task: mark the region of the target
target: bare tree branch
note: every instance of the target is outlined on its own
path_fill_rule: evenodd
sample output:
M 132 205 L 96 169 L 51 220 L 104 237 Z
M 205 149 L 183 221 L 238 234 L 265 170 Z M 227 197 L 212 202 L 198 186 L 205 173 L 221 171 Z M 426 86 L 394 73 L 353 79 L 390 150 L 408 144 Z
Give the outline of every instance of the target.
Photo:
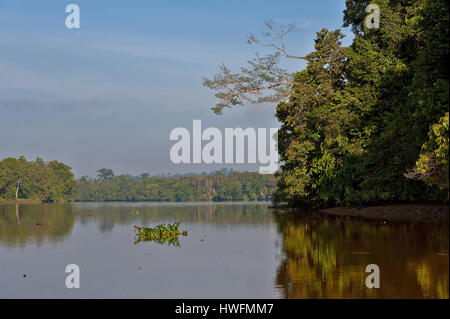
M 286 82 L 279 83 L 272 85 L 268 86 L 259 88 L 252 91 L 247 92 L 249 93 L 254 94 L 260 94 L 262 90 L 272 89 L 279 86 L 284 85 L 292 85 L 296 83 L 293 81 L 288 81 Z
M 437 177 L 441 175 L 444 167 L 446 166 L 444 165 L 436 162 L 436 157 L 431 153 L 427 153 L 427 155 L 429 159 L 427 162 L 427 171 L 419 171 L 418 167 L 417 166 L 413 168 L 408 170 L 407 172 L 403 174 L 406 178 L 414 180 L 425 180 L 432 177 Z
M 272 102 L 281 100 L 289 96 L 292 91 L 287 86 L 293 83 L 293 75 L 283 69 L 278 67 L 280 55 L 278 52 L 274 54 L 261 57 L 257 54 L 255 58 L 249 61 L 247 67 L 241 67 L 241 73 L 233 73 L 224 65 L 220 66 L 219 71 L 212 79 L 203 78 L 203 85 L 218 92 L 214 95 L 222 101 L 216 105 L 213 109 L 215 113 L 221 114 L 224 108 L 229 108 L 235 105 L 242 105 L 245 103 L 253 103 Z
M 266 26 L 269 30 L 269 32 L 263 32 L 263 37 L 270 40 L 270 42 L 264 42 L 259 40 L 251 33 L 248 37 L 247 43 L 250 44 L 255 43 L 267 47 L 273 47 L 279 52 L 283 53 L 285 57 L 295 59 L 301 59 L 306 60 L 306 57 L 296 56 L 288 54 L 286 50 L 284 37 L 291 32 L 296 32 L 300 30 L 293 24 L 283 25 L 282 24 L 277 26 L 270 20 L 265 21 Z
M 257 53 L 255 58 L 247 62 L 248 66 L 240 68 L 240 73 L 232 73 L 225 65 L 219 66 L 219 73 L 214 75 L 212 79 L 203 78 L 203 85 L 218 92 L 214 95 L 221 101 L 211 109 L 217 114 L 222 114 L 224 108 L 230 108 L 236 105 L 244 105 L 244 103 L 278 102 L 288 97 L 292 92 L 292 85 L 295 84 L 293 76 L 294 75 L 279 67 L 280 57 L 282 56 L 294 59 L 307 59 L 304 57 L 294 56 L 287 53 L 284 40 L 287 33 L 299 31 L 293 24 L 276 26 L 272 21 L 266 21 L 265 24 L 269 31 L 263 33 L 263 37 L 269 40 L 266 42 L 260 41 L 252 34 L 249 35 L 248 42 L 250 44 L 255 43 L 267 47 L 271 47 L 275 48 L 276 52 L 265 56 L 261 56 Z

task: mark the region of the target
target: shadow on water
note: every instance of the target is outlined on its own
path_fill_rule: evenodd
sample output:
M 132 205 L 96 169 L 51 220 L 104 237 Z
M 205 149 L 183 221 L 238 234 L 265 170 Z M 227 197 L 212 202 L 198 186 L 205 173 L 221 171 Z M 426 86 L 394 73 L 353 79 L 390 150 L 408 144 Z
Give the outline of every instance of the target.
M 281 291 L 284 298 L 449 298 L 449 260 L 448 255 L 449 241 L 448 224 L 383 223 L 345 217 L 331 217 L 315 214 L 292 214 L 275 211 L 274 214 L 280 238 L 281 260 L 277 269 L 276 284 Z M 370 264 L 377 264 L 380 269 L 380 289 L 368 289 L 365 285 L 365 267 Z

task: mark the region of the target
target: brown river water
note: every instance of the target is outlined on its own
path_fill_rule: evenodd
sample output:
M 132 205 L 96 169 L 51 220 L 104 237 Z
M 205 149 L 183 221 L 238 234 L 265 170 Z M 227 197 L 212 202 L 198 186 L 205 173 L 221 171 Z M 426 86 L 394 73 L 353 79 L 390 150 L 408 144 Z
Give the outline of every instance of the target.
M 385 223 L 345 217 L 336 217 L 304 212 L 290 213 L 269 208 L 268 203 L 179 203 L 175 204 L 143 203 L 73 203 L 75 204 L 0 205 L 0 298 L 449 298 L 449 223 Z M 134 226 L 153 226 L 180 221 L 180 229 L 189 233 L 179 238 L 179 246 L 148 242 L 135 242 Z M 80 272 L 80 288 L 66 288 L 66 267 L 69 263 L 78 265 Z M 368 274 L 364 271 L 369 263 L 378 265 L 380 272 L 380 287 L 369 289 L 365 283 Z

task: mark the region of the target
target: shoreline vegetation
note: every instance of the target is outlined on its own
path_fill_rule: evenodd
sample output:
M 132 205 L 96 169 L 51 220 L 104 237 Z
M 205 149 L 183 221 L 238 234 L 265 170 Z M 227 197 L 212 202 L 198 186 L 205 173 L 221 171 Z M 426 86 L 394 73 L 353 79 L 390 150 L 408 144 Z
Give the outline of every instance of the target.
M 116 176 L 111 169 L 103 168 L 98 170 L 95 178 L 84 176 L 76 181 L 70 167 L 60 162 L 55 161 L 45 162 L 40 157 L 33 161 L 27 161 L 23 156 L 17 159 L 13 158 L 6 158 L 0 162 L 0 203 L 54 203 L 60 203 L 72 201 L 101 202 L 119 201 L 142 202 L 191 202 L 200 201 L 215 202 L 238 201 L 271 201 L 276 185 L 275 176 L 270 174 L 260 174 L 256 172 L 238 172 L 224 169 L 210 173 L 160 176 L 152 176 L 146 173 L 140 174 L 139 176 L 121 175 Z
M 73 198 L 78 201 L 146 201 L 181 202 L 208 201 L 212 202 L 229 201 L 270 201 L 276 186 L 275 175 L 262 175 L 256 172 L 237 172 L 225 169 L 210 173 L 163 176 L 151 176 L 145 173 L 138 176 L 123 175 L 115 176 L 112 170 L 103 168 L 98 170 L 96 178 L 81 177 L 78 183 L 78 187 Z
M 317 31 L 313 50 L 305 55 L 286 51 L 285 41 L 287 33 L 299 31 L 298 27 L 269 20 L 261 36 L 248 35 L 248 43 L 271 49 L 271 53 L 259 52 L 236 72 L 221 64 L 218 73 L 204 79 L 204 85 L 213 91 L 218 102 L 212 109 L 218 115 L 235 107 L 264 102 L 278 102 L 275 115 L 281 124 L 278 134 L 278 151 L 281 165 L 277 174 L 277 188 L 274 194 L 274 203 L 285 203 L 289 206 L 323 208 L 339 206 L 372 206 L 382 204 L 437 202 L 447 202 L 449 197 L 449 70 L 448 66 L 449 44 L 449 2 L 428 0 L 408 1 L 377 1 L 376 6 L 382 14 L 378 25 L 371 24 L 366 5 L 369 1 L 346 0 L 342 26 L 351 28 L 354 37 L 348 45 L 344 44 L 346 36 L 340 29 L 330 30 L 324 28 Z M 305 67 L 293 73 L 284 68 L 284 60 L 299 59 L 305 61 Z
M 210 173 L 167 176 L 152 176 L 144 173 L 139 176 L 123 175 L 115 176 L 112 170 L 104 168 L 98 170 L 96 178 L 82 177 L 78 180 L 75 180 L 70 167 L 57 161 L 45 162 L 39 158 L 32 162 L 27 162 L 23 156 L 18 159 L 8 158 L 0 162 L 0 204 L 28 204 L 84 202 L 89 203 L 97 202 L 104 203 L 112 202 L 149 203 L 191 203 L 195 202 L 214 203 L 247 202 L 271 202 L 270 208 L 299 213 L 305 210 L 327 215 L 354 217 L 384 221 L 429 222 L 448 222 L 449 209 L 448 202 L 396 203 L 360 203 L 356 206 L 332 206 L 311 208 L 281 204 L 273 201 L 273 195 L 276 189 L 276 180 L 274 175 L 262 175 L 255 172 L 238 172 L 223 170 Z
M 25 199 L 15 199 L 13 200 L 0 200 L 0 205 L 3 204 L 38 204 L 55 203 L 53 204 L 60 203 L 69 203 L 74 201 L 68 200 L 55 200 L 50 202 L 42 201 L 44 200 Z
M 24 156 L 17 158 L 6 158 L 0 161 L 0 202 L 5 201 L 38 201 L 47 202 L 66 201 L 73 200 L 75 192 L 77 188 L 77 183 L 71 170 L 71 167 L 55 160 L 46 162 L 42 158 L 38 157 L 35 161 L 27 161 Z
M 213 204 L 228 203 L 250 203 L 248 204 L 256 203 L 273 203 L 268 200 L 255 200 L 251 201 L 235 200 L 205 201 L 207 200 L 199 201 L 162 201 L 156 200 L 152 201 L 146 200 L 103 200 L 105 201 L 97 200 L 59 200 L 49 201 L 35 200 L 20 199 L 16 200 L 0 200 L 0 205 L 15 204 L 56 204 L 79 203 L 135 203 L 174 204 L 182 204 L 209 203 Z M 282 209 L 279 207 L 269 207 L 272 208 L 277 208 Z
M 224 64 L 212 79 L 204 78 L 204 85 L 215 91 L 219 102 L 213 109 L 216 114 L 240 104 L 270 102 L 278 103 L 275 114 L 281 125 L 278 134 L 278 152 L 280 156 L 280 169 L 273 175 L 261 175 L 255 172 L 216 171 L 208 174 L 175 176 L 125 175 L 115 176 L 111 169 L 98 169 L 96 178 L 83 177 L 79 180 L 75 180 L 70 167 L 58 161 L 44 162 L 41 158 L 28 162 L 23 156 L 18 159 L 7 158 L 0 162 L 0 201 L 26 199 L 46 202 L 67 201 L 150 201 L 169 202 L 272 201 L 275 207 L 285 206 L 318 210 L 329 214 L 386 218 L 392 215 L 423 215 L 425 219 L 433 215 L 430 203 L 449 205 L 449 80 L 448 58 L 449 2 L 425 0 L 401 2 L 382 1 L 378 4 L 383 17 L 377 29 L 365 25 L 366 8 L 357 1 L 347 0 L 343 17 L 343 26 L 352 28 L 354 38 L 349 46 L 343 46 L 345 36 L 340 29 L 333 30 L 323 29 L 317 32 L 313 51 L 304 56 L 290 56 L 284 50 L 284 36 L 297 28 L 267 21 L 266 37 L 276 42 L 263 45 L 274 48 L 275 52 L 266 56 L 259 55 L 238 73 L 232 73 Z M 279 64 L 282 57 L 302 59 L 306 62 L 306 67 L 294 73 L 282 69 Z M 266 43 L 250 35 L 248 43 L 259 44 Z

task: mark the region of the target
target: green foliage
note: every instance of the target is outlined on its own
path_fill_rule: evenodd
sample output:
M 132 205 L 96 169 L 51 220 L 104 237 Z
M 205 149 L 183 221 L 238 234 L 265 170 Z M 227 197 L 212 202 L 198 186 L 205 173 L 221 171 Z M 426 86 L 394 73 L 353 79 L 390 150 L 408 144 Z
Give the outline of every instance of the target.
M 422 146 L 422 150 L 416 164 L 415 170 L 409 173 L 408 176 L 424 180 L 428 185 L 436 185 L 441 189 L 449 189 L 449 111 L 439 121 L 437 124 L 432 125 L 429 134 L 429 140 Z
M 350 47 L 341 47 L 342 34 L 338 31 L 329 31 L 325 29 L 317 33 L 315 51 L 306 56 L 307 67 L 295 75 L 294 91 L 288 102 L 279 103 L 276 115 L 282 124 L 279 134 L 279 153 L 283 164 L 279 174 L 276 201 L 296 205 L 323 206 L 341 204 L 352 204 L 362 201 L 367 203 L 408 202 L 431 200 L 446 200 L 444 188 L 448 188 L 448 169 L 440 169 L 439 180 L 424 182 L 406 178 L 405 173 L 416 163 L 430 127 L 448 111 L 448 93 L 449 89 L 447 60 L 448 56 L 448 2 L 426 0 L 397 2 L 385 0 L 377 2 L 381 13 L 380 28 L 367 30 L 364 25 L 365 9 L 370 1 L 346 0 L 347 8 L 344 12 L 344 26 L 351 26 L 356 36 Z M 437 151 L 438 147 L 429 141 L 418 163 L 427 166 L 431 149 Z M 444 153 L 446 144 L 448 157 L 448 138 L 439 152 Z M 443 126 L 438 130 L 441 137 Z
M 109 178 L 94 179 L 81 178 L 78 182 L 78 189 L 75 199 L 81 201 L 152 201 L 175 202 L 198 201 L 266 201 L 271 200 L 275 185 L 275 179 L 273 175 L 263 175 L 253 172 L 236 172 L 226 175 L 220 172 L 215 172 L 214 174 L 208 175 L 179 176 L 171 177 L 151 177 L 147 174 L 141 174 L 139 178 L 125 175 L 113 176 Z
M 298 31 L 297 27 L 293 24 L 285 25 L 276 25 L 271 19 L 264 22 L 268 30 L 262 34 L 263 40 L 258 39 L 251 33 L 248 38 L 248 44 L 257 44 L 266 47 L 271 47 L 277 52 L 263 56 L 256 53 L 256 57 L 247 62 L 247 67 L 241 67 L 240 73 L 233 73 L 225 65 L 221 65 L 218 73 L 211 79 L 203 78 L 203 84 L 204 86 L 217 92 L 214 96 L 221 101 L 212 109 L 216 114 L 221 115 L 224 109 L 247 103 L 277 102 L 288 97 L 292 93 L 291 86 L 294 75 L 280 66 L 280 60 L 281 56 L 292 59 L 305 59 L 302 57 L 289 55 L 286 51 L 284 40 L 285 36 L 292 32 Z
M 97 176 L 99 180 L 108 180 L 115 176 L 114 175 L 113 171 L 110 169 L 102 168 L 97 171 Z
M 41 200 L 47 202 L 58 200 L 72 200 L 76 189 L 76 184 L 70 167 L 60 162 L 56 161 L 45 162 L 38 157 L 35 162 L 28 162 L 23 156 L 18 159 L 12 158 L 6 158 L 0 162 L 0 199 L 7 200 L 12 200 L 16 198 L 17 191 L 17 199 L 24 199 Z
M 187 236 L 187 231 L 181 232 L 179 228 L 180 223 L 175 223 L 173 224 L 162 224 L 155 227 L 154 228 L 134 226 L 137 236 L 135 244 L 141 241 L 152 241 L 156 242 L 160 244 L 166 244 L 166 243 L 170 246 L 179 246 L 179 235 Z

